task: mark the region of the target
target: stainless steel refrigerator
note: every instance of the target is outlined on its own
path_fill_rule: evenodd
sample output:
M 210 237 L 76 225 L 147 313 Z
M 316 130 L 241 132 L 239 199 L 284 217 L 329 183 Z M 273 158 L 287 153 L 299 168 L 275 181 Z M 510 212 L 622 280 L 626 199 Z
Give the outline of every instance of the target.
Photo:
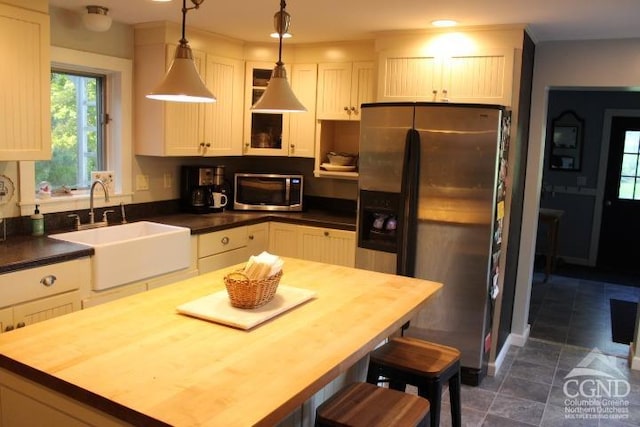
M 499 261 L 504 210 L 506 155 L 509 134 L 510 114 L 504 107 L 491 105 L 424 103 L 378 103 L 362 105 L 360 129 L 359 186 L 356 263 L 357 267 L 438 281 L 444 284 L 443 288 L 411 322 L 404 334 L 456 347 L 461 351 L 462 381 L 476 386 L 485 375 L 491 342 L 491 326 L 494 304 L 498 294 Z

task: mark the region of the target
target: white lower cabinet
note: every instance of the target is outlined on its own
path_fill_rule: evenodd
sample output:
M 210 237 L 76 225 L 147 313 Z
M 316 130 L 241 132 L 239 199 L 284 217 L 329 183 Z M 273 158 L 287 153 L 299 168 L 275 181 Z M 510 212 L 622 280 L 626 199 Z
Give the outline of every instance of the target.
M 330 228 L 306 226 L 291 224 L 272 222 L 270 226 L 269 245 L 269 251 L 277 255 L 352 267 L 355 265 L 355 232 Z
M 267 249 L 267 242 L 269 231 L 269 226 L 267 222 L 253 225 L 237 227 L 210 233 L 198 235 L 198 273 L 202 274 L 232 265 L 246 262 L 251 255 L 256 255 Z
M 301 254 L 299 234 L 300 225 L 276 222 L 271 222 L 269 228 L 269 242 L 268 249 L 270 253 L 275 254 L 279 256 L 299 258 Z
M 80 309 L 81 290 L 90 285 L 90 261 L 88 257 L 24 270 L 7 273 L 0 275 L 0 306 L 0 332 L 5 332 L 75 311 Z
M 301 242 L 301 259 L 351 267 L 355 267 L 355 232 L 335 229 L 301 226 L 299 231 Z
M 121 427 L 128 424 L 107 414 L 85 405 L 51 389 L 6 370 L 0 368 L 0 426 L 56 426 L 75 427 L 84 426 Z

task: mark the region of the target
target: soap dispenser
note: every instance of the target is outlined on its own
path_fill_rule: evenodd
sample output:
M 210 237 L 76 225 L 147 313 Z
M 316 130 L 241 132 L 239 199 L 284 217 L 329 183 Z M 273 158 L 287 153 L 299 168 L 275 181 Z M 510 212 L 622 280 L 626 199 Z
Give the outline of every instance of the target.
M 32 227 L 32 236 L 40 236 L 44 235 L 44 216 L 40 213 L 39 209 L 39 205 L 36 204 L 34 213 L 31 217 Z

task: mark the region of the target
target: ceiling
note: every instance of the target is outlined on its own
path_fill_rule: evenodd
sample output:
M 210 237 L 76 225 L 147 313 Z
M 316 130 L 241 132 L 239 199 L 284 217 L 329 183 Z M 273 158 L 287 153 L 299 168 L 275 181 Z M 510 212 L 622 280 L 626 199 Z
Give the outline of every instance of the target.
M 603 39 L 640 37 L 640 3 L 636 0 L 417 0 L 288 0 L 286 9 L 292 16 L 290 31 L 295 35 L 289 43 L 303 43 L 371 39 L 376 32 L 396 30 L 414 30 L 430 28 L 432 19 L 456 19 L 463 27 L 511 24 L 527 24 L 535 41 Z M 250 42 L 270 41 L 268 35 L 273 29 L 273 15 L 279 8 L 279 0 L 205 0 L 199 9 L 187 12 L 187 25 Z M 84 13 L 86 5 L 95 4 L 108 7 L 113 20 L 129 24 L 159 21 L 181 22 L 182 0 L 173 0 L 167 3 L 158 3 L 151 0 L 48 0 L 51 5 Z M 193 5 L 187 0 L 187 8 Z

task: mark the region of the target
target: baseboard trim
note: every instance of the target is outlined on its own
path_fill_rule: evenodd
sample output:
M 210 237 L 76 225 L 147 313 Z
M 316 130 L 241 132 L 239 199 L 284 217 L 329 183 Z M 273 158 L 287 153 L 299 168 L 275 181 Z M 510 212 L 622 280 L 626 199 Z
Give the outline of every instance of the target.
M 497 356 L 494 362 L 489 362 L 487 370 L 487 376 L 495 376 L 499 373 L 505 358 L 511 345 L 519 347 L 523 347 L 526 343 L 529 337 L 530 331 L 530 326 L 531 325 L 527 324 L 524 332 L 522 335 L 511 333 L 508 336 L 501 350 Z
M 487 374 L 489 376 L 495 376 L 499 373 L 505 358 L 511 345 L 513 344 L 513 334 L 509 334 L 501 350 L 497 356 L 494 362 L 490 362 L 488 365 Z
M 634 350 L 636 346 L 634 342 L 630 342 L 629 353 L 629 365 L 632 370 L 636 370 L 640 371 L 640 354 L 635 354 Z
M 530 333 L 530 328 L 531 328 L 529 324 L 527 324 L 524 331 L 523 330 L 523 334 L 518 334 L 512 333 L 508 336 L 511 340 L 511 344 L 520 347 L 524 347 L 529 337 Z

